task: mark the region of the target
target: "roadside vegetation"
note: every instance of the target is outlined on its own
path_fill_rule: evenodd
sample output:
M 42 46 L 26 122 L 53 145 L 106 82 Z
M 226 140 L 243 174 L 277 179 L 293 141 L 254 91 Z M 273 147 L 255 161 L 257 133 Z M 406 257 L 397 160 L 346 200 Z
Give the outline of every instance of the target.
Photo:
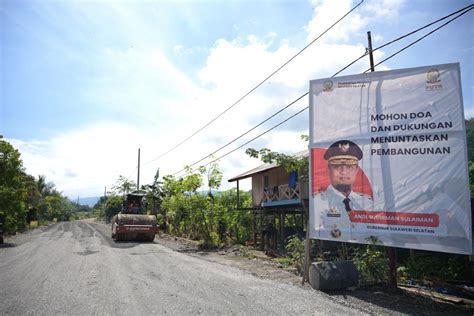
M 237 202 L 237 191 L 233 189 L 225 191 L 218 191 L 222 180 L 222 175 L 217 164 L 213 164 L 207 168 L 200 168 L 197 172 L 193 172 L 188 168 L 188 174 L 180 179 L 172 176 L 165 176 L 162 182 L 158 181 L 156 176 L 153 184 L 139 187 L 142 191 L 146 193 L 147 209 L 148 214 L 156 214 L 158 223 L 164 232 L 180 237 L 196 240 L 200 242 L 200 247 L 204 249 L 212 249 L 225 244 L 243 244 L 250 239 L 252 223 L 252 214 L 248 211 L 236 210 Z M 94 211 L 97 217 L 108 221 L 119 212 L 124 200 L 124 194 L 136 190 L 136 184 L 121 175 L 107 197 L 102 197 L 94 207 Z M 251 196 L 249 192 L 239 191 L 241 207 L 251 207 Z M 207 187 L 206 191 L 198 191 L 203 187 Z
M 55 188 L 55 184 L 46 180 L 45 176 L 41 175 L 36 177 L 25 172 L 20 152 L 9 143 L 0 135 L 0 220 L 3 224 L 4 233 L 11 234 L 27 229 L 33 221 L 33 226 L 42 225 L 54 221 L 65 221 L 73 219 L 89 217 L 91 213 L 91 209 L 87 206 L 79 205 L 71 201 Z

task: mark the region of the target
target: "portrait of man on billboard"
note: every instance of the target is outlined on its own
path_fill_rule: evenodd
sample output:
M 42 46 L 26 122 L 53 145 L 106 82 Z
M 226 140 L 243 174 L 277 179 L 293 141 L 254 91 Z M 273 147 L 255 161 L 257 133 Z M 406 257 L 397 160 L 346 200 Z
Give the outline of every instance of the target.
M 354 225 L 350 220 L 350 213 L 354 210 L 370 210 L 373 204 L 372 197 L 361 192 L 354 191 L 354 185 L 360 172 L 359 162 L 363 157 L 362 151 L 357 144 L 348 140 L 342 140 L 334 143 L 326 150 L 323 157 L 327 164 L 327 176 L 329 180 L 329 184 L 325 189 L 313 195 L 314 202 L 317 207 L 322 210 L 321 217 L 321 222 L 324 228 L 331 229 L 331 236 L 335 238 L 341 237 L 344 231 L 351 231 Z

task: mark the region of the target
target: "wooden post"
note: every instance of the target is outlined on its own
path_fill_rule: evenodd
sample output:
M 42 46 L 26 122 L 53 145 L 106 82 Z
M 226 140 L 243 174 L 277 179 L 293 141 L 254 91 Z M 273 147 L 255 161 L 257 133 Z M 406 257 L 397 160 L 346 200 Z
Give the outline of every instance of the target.
M 304 264 L 303 271 L 302 284 L 303 286 L 305 281 L 308 281 L 309 277 L 310 256 L 311 248 L 310 250 L 311 242 L 309 236 L 309 221 L 307 220 L 309 213 L 307 216 L 307 210 L 304 203 L 305 203 L 303 199 L 302 198 L 301 203 L 303 210 L 303 224 L 306 220 L 306 230 L 305 249 Z
M 138 150 L 138 165 L 137 170 L 138 168 L 137 173 L 137 190 L 141 189 L 140 188 L 140 147 Z
M 285 213 L 284 209 L 282 209 L 280 215 L 280 222 L 278 243 L 282 245 L 283 249 L 284 247 L 284 227 L 285 217 Z
M 251 212 L 253 212 L 252 229 L 253 235 L 253 245 L 256 250 L 257 244 L 256 227 L 256 211 L 255 209 Z
M 309 275 L 310 255 L 311 248 L 311 244 L 309 236 L 309 230 L 307 230 L 306 235 L 305 244 L 305 248 L 304 267 L 302 282 L 302 286 L 306 280 L 307 281 L 308 281 Z
M 240 200 L 239 185 L 239 180 L 237 180 L 237 209 L 240 209 Z

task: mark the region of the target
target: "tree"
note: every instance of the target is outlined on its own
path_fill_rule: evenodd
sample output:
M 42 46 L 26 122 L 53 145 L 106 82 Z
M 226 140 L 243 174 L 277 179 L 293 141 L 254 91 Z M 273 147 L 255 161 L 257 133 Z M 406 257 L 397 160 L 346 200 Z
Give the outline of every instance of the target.
M 474 199 L 474 161 L 469 161 L 469 172 L 470 184 L 470 188 L 471 198 Z
M 234 243 L 242 244 L 250 238 L 252 223 L 252 213 L 234 209 L 237 204 L 237 193 L 235 189 L 218 193 L 214 195 L 210 194 L 212 189 L 218 189 L 221 183 L 222 175 L 216 162 L 208 168 L 200 167 L 197 172 L 187 168 L 187 176 L 177 179 L 172 176 L 164 176 L 163 181 L 163 193 L 161 210 L 159 215 L 161 227 L 166 227 L 168 232 L 180 236 L 185 236 L 193 239 L 200 240 L 200 248 L 212 248 L 220 243 L 227 242 L 228 238 Z M 240 191 L 242 206 L 251 207 L 251 193 Z M 209 190 L 207 196 L 196 191 L 205 184 Z
M 468 160 L 473 161 L 474 161 L 474 118 L 470 118 L 472 119 L 466 120 L 466 128 L 467 146 L 468 156 Z
M 155 215 L 160 212 L 159 211 L 161 203 L 161 199 L 163 195 L 163 182 L 159 181 L 159 169 L 158 169 L 155 175 L 154 180 L 152 184 L 143 185 L 142 188 L 146 193 L 146 197 L 147 201 L 150 200 L 152 201 L 151 206 L 151 214 L 155 214 Z
M 226 242 L 230 238 L 234 244 L 243 244 L 251 238 L 253 214 L 248 211 L 236 210 L 235 207 L 237 204 L 237 191 L 236 188 L 221 192 L 215 196 L 214 202 L 217 210 L 216 214 L 217 230 L 220 242 Z M 250 192 L 239 191 L 239 193 L 241 206 L 245 208 L 250 208 L 252 205 L 252 198 Z
M 206 168 L 201 168 L 204 174 L 205 173 L 207 178 L 208 194 L 211 198 L 212 196 L 212 189 L 216 189 L 216 190 L 220 187 L 223 175 L 221 171 L 219 170 L 218 165 L 215 161 L 209 167 L 206 172 Z
M 113 192 L 117 193 L 118 194 L 123 194 L 125 195 L 134 190 L 138 187 L 137 186 L 135 182 L 121 175 L 120 174 L 119 178 L 115 184 L 112 188 Z
M 25 227 L 25 212 L 24 201 L 26 197 L 25 179 L 22 160 L 21 160 L 19 151 L 17 150 L 0 135 L 0 220 L 5 219 L 4 230 L 7 232 L 14 232 Z
M 25 183 L 27 192 L 27 196 L 25 202 L 26 202 L 26 206 L 28 209 L 33 208 L 37 208 L 39 204 L 42 197 L 40 192 L 38 188 L 38 184 L 35 179 L 35 177 L 27 174 L 24 174 Z
M 114 215 L 118 214 L 121 210 L 124 202 L 124 198 L 120 196 L 109 196 L 106 201 L 106 202 L 104 206 L 104 212 L 106 221 L 110 221 Z
M 290 155 L 285 154 L 272 151 L 269 149 L 265 148 L 258 150 L 258 151 L 252 148 L 248 148 L 246 151 L 246 154 L 253 158 L 260 158 L 261 161 L 268 164 L 275 162 L 284 169 L 288 172 L 297 171 L 301 174 L 307 175 L 309 166 L 309 156 L 301 157 L 297 157 Z M 301 135 L 301 138 L 306 141 L 308 141 L 308 135 Z
M 48 195 L 44 200 L 44 205 L 45 209 L 44 212 L 47 219 L 51 220 L 55 219 L 59 221 L 68 221 L 73 213 L 75 209 L 71 201 L 64 197 L 60 194 L 56 192 Z

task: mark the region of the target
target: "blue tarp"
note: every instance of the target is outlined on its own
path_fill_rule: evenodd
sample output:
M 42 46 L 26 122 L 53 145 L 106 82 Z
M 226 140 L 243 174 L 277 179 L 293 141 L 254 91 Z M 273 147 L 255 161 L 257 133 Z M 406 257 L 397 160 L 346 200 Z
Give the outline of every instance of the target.
M 288 184 L 290 188 L 295 188 L 298 180 L 298 175 L 297 171 L 293 171 L 289 173 L 289 177 Z

